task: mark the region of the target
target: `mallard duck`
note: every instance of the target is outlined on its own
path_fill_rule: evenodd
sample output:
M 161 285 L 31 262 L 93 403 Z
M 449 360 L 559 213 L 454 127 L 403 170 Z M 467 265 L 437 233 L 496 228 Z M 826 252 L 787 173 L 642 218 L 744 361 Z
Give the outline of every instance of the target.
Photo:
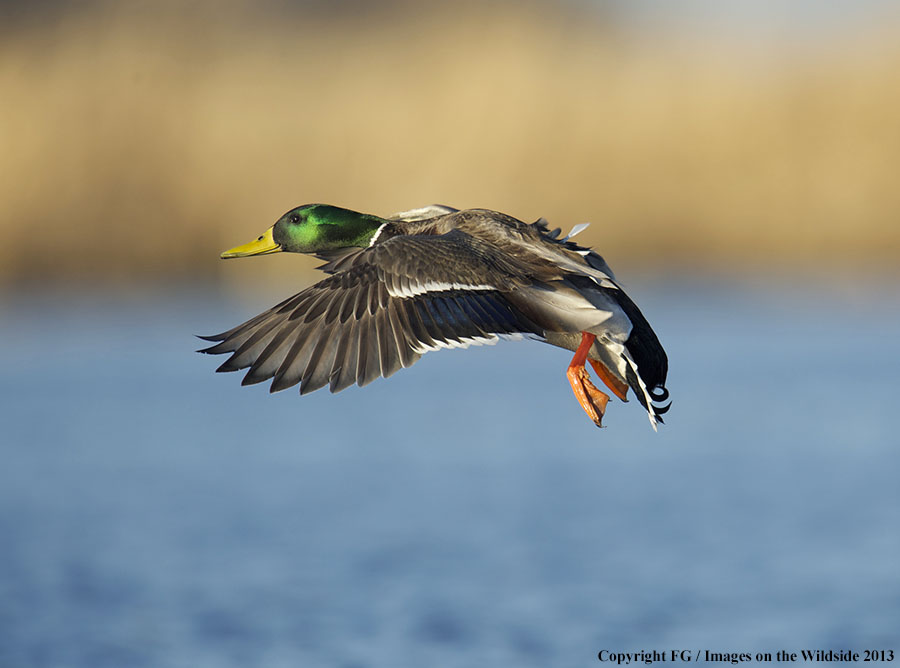
M 667 355 L 641 311 L 616 282 L 612 271 L 599 254 L 570 240 L 585 224 L 563 237 L 542 218 L 530 225 L 506 214 L 485 209 L 460 210 L 434 205 L 384 218 L 324 204 L 309 204 L 289 210 L 256 240 L 221 253 L 223 259 L 287 252 L 315 254 L 329 276 L 233 329 L 203 339 L 217 343 L 198 352 L 231 355 L 216 371 L 235 371 L 249 367 L 242 386 L 270 380 L 272 393 L 299 384 L 302 395 L 328 385 L 336 393 L 355 383 L 361 386 L 413 364 L 427 351 L 494 343 L 501 337 L 536 339 L 574 352 L 566 376 L 584 412 L 599 427 L 610 397 L 592 383 L 584 364 L 588 361 L 602 382 L 623 402 L 630 388 L 648 414 L 654 430 L 671 404 L 660 405 L 666 398 Z

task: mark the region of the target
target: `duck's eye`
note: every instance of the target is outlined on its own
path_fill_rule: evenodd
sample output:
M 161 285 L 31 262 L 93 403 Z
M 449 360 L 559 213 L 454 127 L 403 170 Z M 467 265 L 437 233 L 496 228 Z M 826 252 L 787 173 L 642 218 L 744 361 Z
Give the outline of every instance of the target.
M 296 214 L 292 214 L 290 218 L 290 222 L 294 224 L 296 224 L 300 222 L 300 216 Z

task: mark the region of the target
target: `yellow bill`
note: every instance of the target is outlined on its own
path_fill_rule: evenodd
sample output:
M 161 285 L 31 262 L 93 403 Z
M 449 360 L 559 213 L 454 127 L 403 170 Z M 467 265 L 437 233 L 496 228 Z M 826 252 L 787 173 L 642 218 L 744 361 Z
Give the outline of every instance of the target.
M 233 248 L 222 253 L 220 257 L 224 259 L 243 257 L 273 253 L 282 251 L 282 247 L 273 240 L 273 228 L 269 228 L 266 232 L 257 239 L 249 243 Z

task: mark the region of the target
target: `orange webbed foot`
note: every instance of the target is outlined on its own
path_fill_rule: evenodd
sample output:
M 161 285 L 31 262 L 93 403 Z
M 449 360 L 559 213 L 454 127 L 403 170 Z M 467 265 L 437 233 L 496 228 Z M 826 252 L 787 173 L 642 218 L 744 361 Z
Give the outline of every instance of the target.
M 613 376 L 603 363 L 593 359 L 589 359 L 590 364 L 601 380 L 617 397 L 623 401 L 627 401 L 627 396 L 628 386 Z
M 588 416 L 598 427 L 602 427 L 602 418 L 609 400 L 609 396 L 602 392 L 592 383 L 584 366 L 588 353 L 595 340 L 595 335 L 582 332 L 582 340 L 567 370 L 567 376 L 574 393 L 584 411 Z
M 610 397 L 594 386 L 588 376 L 587 370 L 583 367 L 576 369 L 571 368 L 566 372 L 578 401 L 587 415 L 598 427 L 602 427 L 602 420 Z

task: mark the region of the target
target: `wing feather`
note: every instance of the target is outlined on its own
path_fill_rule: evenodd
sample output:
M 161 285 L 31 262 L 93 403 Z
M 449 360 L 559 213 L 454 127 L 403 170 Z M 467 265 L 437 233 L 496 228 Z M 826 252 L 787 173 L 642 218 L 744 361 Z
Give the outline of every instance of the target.
M 334 366 L 330 380 L 329 390 L 334 394 L 354 384 L 357 376 L 358 352 L 359 339 L 358 332 L 358 322 L 354 320 L 348 323 L 342 329 Z
M 317 338 L 318 339 L 310 354 L 307 364 L 300 381 L 300 395 L 306 394 L 329 384 L 333 368 L 335 356 L 339 341 L 336 323 L 325 323 Z
M 357 384 L 362 387 L 374 381 L 381 374 L 380 361 L 378 351 L 378 341 L 374 326 L 373 318 L 368 318 L 360 322 L 361 333 L 358 360 L 357 375 Z

